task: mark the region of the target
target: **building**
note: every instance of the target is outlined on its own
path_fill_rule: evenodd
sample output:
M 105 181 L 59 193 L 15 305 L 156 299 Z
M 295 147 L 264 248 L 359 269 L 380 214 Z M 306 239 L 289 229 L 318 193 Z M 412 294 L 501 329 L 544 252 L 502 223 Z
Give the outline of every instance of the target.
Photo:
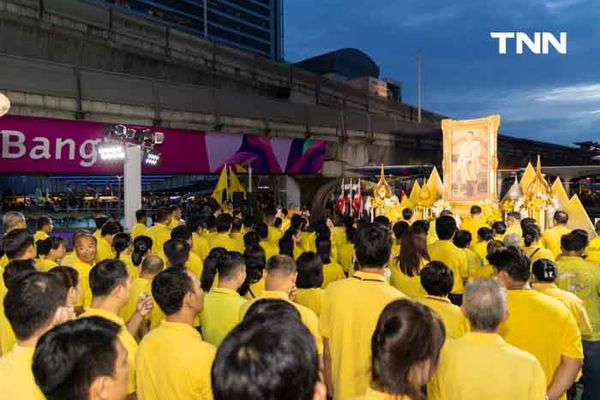
M 177 29 L 186 31 L 231 46 L 258 54 L 277 61 L 282 59 L 283 54 L 282 33 L 282 5 L 281 0 L 95 0 L 121 10 L 159 22 Z M 207 4 L 207 15 L 203 8 Z M 205 18 L 209 23 L 205 25 Z

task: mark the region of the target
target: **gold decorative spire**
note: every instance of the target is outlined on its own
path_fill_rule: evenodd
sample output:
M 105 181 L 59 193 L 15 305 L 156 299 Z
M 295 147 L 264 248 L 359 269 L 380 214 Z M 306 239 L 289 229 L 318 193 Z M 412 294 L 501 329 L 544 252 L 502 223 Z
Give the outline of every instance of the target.
M 427 181 L 427 185 L 432 199 L 432 203 L 443 197 L 444 191 L 443 183 L 441 178 L 435 166 L 434 167 Z
M 530 184 L 534 179 L 536 175 L 536 172 L 531 163 L 528 163 L 528 164 L 521 178 L 520 183 L 520 187 L 523 192 L 526 192 Z
M 390 198 L 393 194 L 391 188 L 388 183 L 385 177 L 384 172 L 384 167 L 382 163 L 381 168 L 380 178 L 376 187 L 376 189 L 375 193 L 376 197 Z
M 550 186 L 542 173 L 541 164 L 541 159 L 539 155 L 537 157 L 536 172 L 535 176 L 531 183 L 529 184 L 525 193 L 526 198 L 538 197 L 542 195 L 550 195 Z
M 509 189 L 505 195 L 502 201 L 503 202 L 507 200 L 517 201 L 519 199 L 523 197 L 523 193 L 519 184 L 517 176 L 515 174 L 515 180 L 513 184 Z
M 418 181 L 415 180 L 409 196 L 409 199 L 412 204 L 415 205 L 418 203 L 419 198 L 419 194 L 421 190 L 421 188 L 418 182 Z
M 569 203 L 569 198 L 565 188 L 560 178 L 557 177 L 553 184 L 551 188 L 552 195 L 554 199 L 558 200 L 559 206 L 560 204 L 560 209 L 565 210 Z

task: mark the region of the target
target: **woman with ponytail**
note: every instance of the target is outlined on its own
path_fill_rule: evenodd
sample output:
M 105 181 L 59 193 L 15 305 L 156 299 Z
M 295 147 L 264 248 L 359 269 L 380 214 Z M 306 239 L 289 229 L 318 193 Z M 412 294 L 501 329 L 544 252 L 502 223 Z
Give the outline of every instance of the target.
M 217 347 L 225 337 L 240 321 L 240 308 L 246 301 L 238 292 L 239 288 L 243 285 L 246 279 L 246 268 L 245 261 L 241 254 L 237 252 L 226 252 L 217 257 L 216 270 L 208 272 L 213 275 L 218 274 L 218 279 L 217 284 L 205 295 L 203 309 L 200 315 L 203 339 Z M 202 275 L 206 273 L 207 269 L 206 264 Z M 212 264 L 209 268 L 214 268 Z
M 331 258 L 331 250 L 332 246 L 330 238 L 317 238 L 316 242 L 317 252 L 322 261 L 323 267 L 323 281 L 321 286 L 324 290 L 331 282 L 345 278 L 344 272 L 340 264 L 335 260 Z
M 38 257 L 36 260 L 36 269 L 45 272 L 47 272 L 53 268 L 58 266 L 66 253 L 66 240 L 61 237 L 53 236 L 43 240 L 38 240 L 36 244 Z
M 539 243 L 541 236 L 541 231 L 539 227 L 534 224 L 530 223 L 528 224 L 524 224 L 522 231 L 523 232 L 524 250 L 530 259 L 532 264 L 541 259 L 555 260 L 554 254 L 549 250 L 545 248 Z
M 217 247 L 212 249 L 209 253 L 208 257 L 205 259 L 202 273 L 200 278 L 201 282 L 201 286 L 204 292 L 207 293 L 211 290 L 218 272 L 218 266 L 221 256 L 227 253 L 226 249 L 222 247 Z
M 279 255 L 287 255 L 295 259 L 299 257 L 302 252 L 300 245 L 301 245 L 301 233 L 299 228 L 293 226 L 286 230 L 283 236 L 279 241 Z
M 124 262 L 127 268 L 128 272 L 132 279 L 136 279 L 139 275 L 139 269 L 135 267 L 132 261 L 131 256 L 130 249 L 132 241 L 131 239 L 131 235 L 127 233 L 122 232 L 115 234 L 112 240 L 112 247 L 115 254 L 115 258 L 120 260 Z
M 144 259 L 151 253 L 153 242 L 151 238 L 144 235 L 142 235 L 135 238 L 133 242 L 133 250 L 131 258 L 133 265 L 139 268 L 142 264 Z
M 246 279 L 239 291 L 242 296 L 247 300 L 251 300 L 258 297 L 265 289 L 265 281 L 263 276 L 263 272 L 266 265 L 266 254 L 264 250 L 261 246 L 256 246 L 248 248 L 244 253 L 247 274 Z

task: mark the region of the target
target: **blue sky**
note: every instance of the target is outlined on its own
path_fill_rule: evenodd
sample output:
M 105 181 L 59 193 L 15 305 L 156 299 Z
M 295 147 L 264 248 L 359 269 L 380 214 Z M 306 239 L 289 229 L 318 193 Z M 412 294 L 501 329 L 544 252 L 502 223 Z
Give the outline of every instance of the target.
M 424 55 L 425 94 L 425 108 L 456 118 L 473 118 L 499 112 L 502 117 L 500 132 L 508 135 L 566 144 L 584 140 L 600 140 L 600 0 L 335 0 L 284 0 L 284 35 L 286 60 L 293 62 L 342 47 L 353 47 L 363 50 L 379 64 L 382 77 L 390 77 L 403 82 L 403 100 L 416 105 L 416 54 L 421 48 Z M 568 32 L 568 54 L 533 55 L 526 50 L 524 55 L 514 54 L 514 41 L 508 43 L 508 55 L 498 55 L 497 41 L 489 36 L 490 31 L 552 32 L 558 37 L 559 32 Z

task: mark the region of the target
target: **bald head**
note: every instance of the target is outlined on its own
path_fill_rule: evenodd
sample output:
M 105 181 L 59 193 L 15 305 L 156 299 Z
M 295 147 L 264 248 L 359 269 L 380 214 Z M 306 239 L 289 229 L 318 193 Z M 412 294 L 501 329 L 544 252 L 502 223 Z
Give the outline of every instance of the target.
M 4 234 L 8 233 L 13 230 L 18 229 L 23 229 L 27 228 L 26 220 L 24 216 L 21 212 L 14 211 L 10 211 L 3 215 L 3 222 L 2 220 L 3 226 Z
M 148 255 L 144 260 L 141 267 L 141 273 L 146 274 L 155 275 L 162 271 L 164 264 L 163 260 L 159 257 L 155 255 Z
M 477 280 L 466 286 L 463 296 L 463 303 L 462 308 L 471 325 L 472 331 L 495 331 L 499 325 L 504 320 L 507 311 L 506 298 L 506 288 L 495 280 L 488 278 Z

